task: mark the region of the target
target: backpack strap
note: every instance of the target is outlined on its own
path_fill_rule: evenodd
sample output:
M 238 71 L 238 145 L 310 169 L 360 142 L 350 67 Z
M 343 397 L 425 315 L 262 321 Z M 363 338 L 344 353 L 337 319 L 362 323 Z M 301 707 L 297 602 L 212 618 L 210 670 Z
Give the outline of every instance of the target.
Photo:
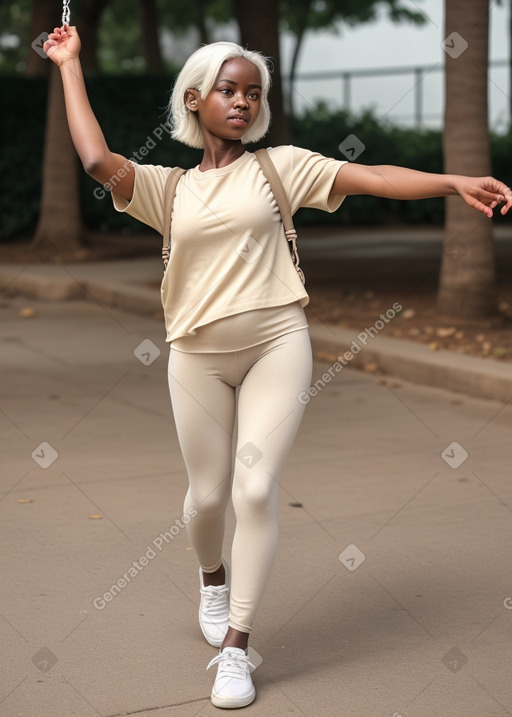
M 163 207 L 164 216 L 162 257 L 164 265 L 165 270 L 169 261 L 170 253 L 170 239 L 171 223 L 174 200 L 177 186 L 181 176 L 187 171 L 179 167 L 175 167 L 170 172 L 166 181 L 164 192 L 164 209 Z
M 279 209 L 284 227 L 286 237 L 288 241 L 293 262 L 296 269 L 303 284 L 305 283 L 305 278 L 302 270 L 299 266 L 299 258 L 296 241 L 297 239 L 297 233 L 294 226 L 290 205 L 280 177 L 274 164 L 271 159 L 267 150 L 264 148 L 258 150 L 254 153 L 260 165 L 261 169 L 269 184 Z

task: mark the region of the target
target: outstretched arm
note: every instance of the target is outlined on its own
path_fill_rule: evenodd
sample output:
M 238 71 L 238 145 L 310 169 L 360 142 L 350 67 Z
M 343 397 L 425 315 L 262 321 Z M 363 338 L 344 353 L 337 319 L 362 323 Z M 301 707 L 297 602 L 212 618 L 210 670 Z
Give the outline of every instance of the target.
M 134 167 L 124 156 L 110 152 L 102 131 L 89 103 L 79 58 L 81 44 L 76 28 L 65 25 L 54 29 L 42 47 L 48 56 L 60 69 L 63 84 L 68 122 L 74 145 L 86 172 L 99 182 L 105 184 L 115 178 L 116 193 L 129 201 L 132 197 L 134 181 Z
M 388 198 L 406 200 L 431 198 L 458 194 L 472 207 L 492 218 L 494 208 L 501 203 L 505 203 L 500 212 L 505 215 L 512 206 L 512 192 L 506 185 L 492 177 L 482 177 L 478 178 L 455 175 L 433 174 L 390 165 L 367 166 L 348 162 L 338 172 L 331 190 L 331 195 L 346 195 L 365 194 Z

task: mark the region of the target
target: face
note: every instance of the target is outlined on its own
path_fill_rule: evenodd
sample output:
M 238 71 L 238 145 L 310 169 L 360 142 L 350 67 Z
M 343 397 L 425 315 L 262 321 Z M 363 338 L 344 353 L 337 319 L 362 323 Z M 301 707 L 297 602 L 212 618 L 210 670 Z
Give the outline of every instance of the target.
M 197 113 L 203 135 L 208 135 L 226 140 L 240 141 L 243 135 L 252 127 L 258 116 L 261 105 L 261 80 L 259 71 L 255 65 L 245 58 L 235 58 L 225 62 L 221 68 L 213 88 L 203 101 L 197 90 L 188 90 L 185 99 L 190 110 Z

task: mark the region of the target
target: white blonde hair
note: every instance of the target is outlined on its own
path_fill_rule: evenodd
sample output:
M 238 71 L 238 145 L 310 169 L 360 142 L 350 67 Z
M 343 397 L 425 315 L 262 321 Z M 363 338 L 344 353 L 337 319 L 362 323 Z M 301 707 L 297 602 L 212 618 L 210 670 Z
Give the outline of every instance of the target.
M 259 52 L 248 50 L 234 43 L 228 42 L 215 42 L 201 47 L 190 56 L 176 79 L 168 107 L 167 121 L 171 129 L 171 137 L 194 148 L 204 148 L 203 137 L 197 117 L 185 105 L 185 95 L 187 90 L 193 88 L 200 92 L 201 99 L 205 99 L 212 89 L 222 66 L 228 60 L 240 57 L 247 59 L 255 65 L 260 73 L 262 88 L 260 112 L 254 124 L 242 138 L 243 143 L 255 142 L 265 135 L 270 123 L 270 109 L 268 101 L 268 94 L 271 82 L 268 58 Z

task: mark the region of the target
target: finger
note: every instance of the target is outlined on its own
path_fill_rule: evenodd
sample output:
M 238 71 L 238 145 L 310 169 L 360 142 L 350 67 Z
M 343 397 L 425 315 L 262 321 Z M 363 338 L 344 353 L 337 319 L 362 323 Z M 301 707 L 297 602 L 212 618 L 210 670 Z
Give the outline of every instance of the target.
M 512 194 L 509 189 L 509 191 L 508 195 L 506 195 L 505 199 L 506 203 L 501 209 L 501 214 L 504 215 L 507 213 L 512 206 Z
M 486 203 L 497 202 L 501 202 L 504 198 L 503 194 L 502 194 L 497 191 L 492 191 L 488 189 L 480 188 L 478 192 L 477 192 L 481 200 Z
M 498 202 L 504 201 L 508 201 L 512 196 L 512 192 L 510 188 L 502 182 L 499 181 L 492 178 L 492 184 L 493 182 L 492 190 L 490 186 L 485 187 L 487 190 L 495 191 Z
M 472 202 L 467 202 L 476 210 L 481 212 L 487 216 L 487 217 L 492 218 L 493 214 L 492 208 L 475 198 L 472 198 Z

